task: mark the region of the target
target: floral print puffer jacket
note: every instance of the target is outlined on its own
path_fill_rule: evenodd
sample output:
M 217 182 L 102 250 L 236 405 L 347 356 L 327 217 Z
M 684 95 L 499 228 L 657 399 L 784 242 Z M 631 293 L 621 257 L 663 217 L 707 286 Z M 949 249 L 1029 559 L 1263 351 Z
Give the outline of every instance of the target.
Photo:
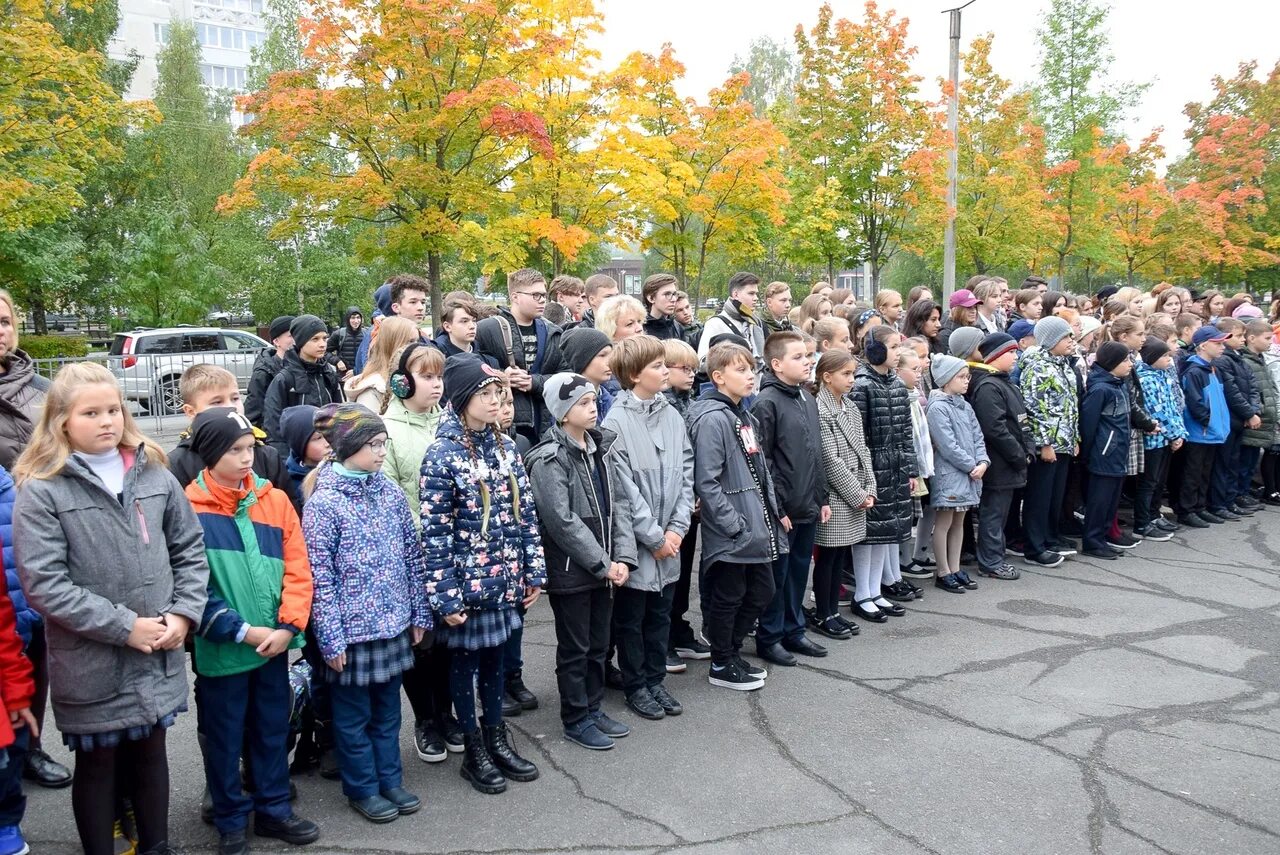
M 528 589 L 546 584 L 545 564 L 533 497 L 524 466 L 511 439 L 490 428 L 480 432 L 466 430 L 452 409 L 445 410 L 434 442 L 427 450 L 421 470 L 421 519 L 428 580 L 427 589 L 433 610 L 444 616 L 470 609 L 495 609 L 516 607 Z

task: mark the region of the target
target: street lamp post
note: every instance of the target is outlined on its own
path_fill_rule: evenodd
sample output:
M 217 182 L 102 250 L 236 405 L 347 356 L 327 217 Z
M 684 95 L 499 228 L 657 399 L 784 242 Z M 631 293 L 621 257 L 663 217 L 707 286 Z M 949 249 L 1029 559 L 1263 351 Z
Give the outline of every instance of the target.
M 946 11 L 950 18 L 950 41 L 949 70 L 950 90 L 948 102 L 948 127 L 951 138 L 947 164 L 947 193 L 946 197 L 947 213 L 944 242 L 943 298 L 948 300 L 955 289 L 956 246 L 955 237 L 955 220 L 957 200 L 958 166 L 958 111 L 959 89 L 959 60 L 961 21 L 961 11 L 977 0 L 971 0 L 960 6 Z

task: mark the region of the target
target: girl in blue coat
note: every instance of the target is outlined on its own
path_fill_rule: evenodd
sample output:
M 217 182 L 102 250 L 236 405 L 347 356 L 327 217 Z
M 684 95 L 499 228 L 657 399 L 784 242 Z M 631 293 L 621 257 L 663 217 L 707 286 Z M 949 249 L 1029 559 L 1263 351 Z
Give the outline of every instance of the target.
M 935 469 L 930 484 L 930 502 L 935 510 L 933 543 L 936 559 L 935 586 L 953 593 L 961 593 L 977 587 L 959 565 L 967 512 L 978 507 L 981 498 L 982 480 L 990 463 L 980 425 L 972 408 L 965 398 L 971 375 L 965 363 L 956 357 L 940 355 L 933 359 L 931 369 L 936 388 L 930 393 L 926 414 L 934 450 Z
M 1084 555 L 1111 561 L 1123 553 L 1107 544 L 1107 535 L 1118 508 L 1121 490 L 1129 458 L 1130 420 L 1127 378 L 1132 370 L 1128 347 L 1120 342 L 1106 342 L 1098 350 L 1081 407 L 1081 451 L 1089 476 L 1089 499 L 1086 505 L 1082 546 Z
M 444 621 L 445 644 L 450 648 L 450 689 L 456 714 L 464 732 L 465 756 L 460 773 L 479 791 L 492 794 L 505 791 L 508 779 L 531 781 L 538 777 L 537 766 L 516 754 L 501 715 L 504 681 L 503 646 L 523 622 L 517 604 L 527 609 L 539 598 L 546 574 L 536 512 L 526 472 L 514 444 L 497 426 L 504 376 L 474 354 L 458 354 L 445 361 L 444 381 L 448 405 L 423 463 L 421 484 L 422 526 L 432 607 Z M 477 721 L 475 687 L 478 682 L 483 709 L 483 731 Z

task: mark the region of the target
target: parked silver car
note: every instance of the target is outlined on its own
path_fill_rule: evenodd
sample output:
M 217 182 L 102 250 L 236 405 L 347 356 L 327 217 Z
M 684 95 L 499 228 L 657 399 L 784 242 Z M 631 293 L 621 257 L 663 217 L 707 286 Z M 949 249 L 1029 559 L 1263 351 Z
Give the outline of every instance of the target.
M 250 333 L 207 327 L 180 326 L 160 329 L 140 328 L 116 334 L 109 349 L 108 366 L 116 376 L 126 399 L 137 402 L 155 416 L 180 413 L 182 405 L 179 383 L 182 372 L 196 363 L 220 365 L 235 375 L 242 392 L 246 391 L 256 357 L 262 349 L 269 347 L 266 341 Z

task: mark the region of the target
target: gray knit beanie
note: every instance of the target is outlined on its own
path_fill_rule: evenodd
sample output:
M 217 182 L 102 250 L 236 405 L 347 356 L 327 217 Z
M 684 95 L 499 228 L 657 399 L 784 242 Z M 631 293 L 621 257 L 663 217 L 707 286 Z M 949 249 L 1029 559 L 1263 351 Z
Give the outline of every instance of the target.
M 548 410 L 556 423 L 560 424 L 573 406 L 583 397 L 588 394 L 595 394 L 596 390 L 594 385 L 580 374 L 566 372 L 556 374 L 544 381 L 543 398 Z
M 1056 315 L 1040 319 L 1035 325 L 1034 334 L 1037 343 L 1044 351 L 1049 351 L 1064 338 L 1071 335 L 1071 326 L 1064 320 Z
M 936 388 L 941 389 L 961 371 L 966 368 L 966 362 L 960 358 L 941 354 L 932 357 L 930 367 Z
M 984 331 L 974 327 L 959 327 L 952 331 L 948 340 L 948 351 L 951 356 L 957 357 L 963 360 L 968 358 L 979 345 L 985 336 Z

